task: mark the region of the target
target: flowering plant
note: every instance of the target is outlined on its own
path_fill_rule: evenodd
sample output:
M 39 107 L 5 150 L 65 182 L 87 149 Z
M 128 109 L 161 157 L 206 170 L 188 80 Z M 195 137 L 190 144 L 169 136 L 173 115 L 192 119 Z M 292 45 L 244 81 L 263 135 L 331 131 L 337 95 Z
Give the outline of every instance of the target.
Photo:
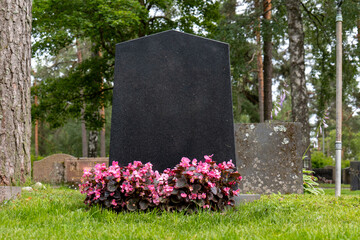
M 94 168 L 89 171 L 85 170 L 81 180 L 80 189 L 81 193 L 86 194 L 85 203 L 89 205 L 98 204 L 106 208 L 112 208 L 119 211 L 128 209 L 126 210 L 134 211 L 138 209 L 145 210 L 159 204 L 159 197 L 155 187 L 156 181 L 159 177 L 159 173 L 152 170 L 152 163 L 143 164 L 138 161 L 134 161 L 134 162 L 125 167 L 120 167 L 116 161 L 108 169 L 105 164 L 97 164 Z
M 174 169 L 167 169 L 161 174 L 152 170 L 152 164 L 149 163 L 143 164 L 137 160 L 125 167 L 120 167 L 117 162 L 113 162 L 112 166 L 106 168 L 105 164 L 99 164 L 89 171 L 85 170 L 80 187 L 80 192 L 87 195 L 85 203 L 89 205 L 98 204 L 106 208 L 111 208 L 118 211 L 125 210 L 134 211 L 157 207 L 161 209 L 170 211 L 175 210 L 179 211 L 186 210 L 190 212 L 195 211 L 200 207 L 205 209 L 222 210 L 227 206 L 234 206 L 234 202 L 233 197 L 238 195 L 237 183 L 242 179 L 231 160 L 218 164 L 212 160 L 212 155 L 210 156 L 204 156 L 204 161 L 191 160 L 185 157 L 181 159 L 181 161 Z

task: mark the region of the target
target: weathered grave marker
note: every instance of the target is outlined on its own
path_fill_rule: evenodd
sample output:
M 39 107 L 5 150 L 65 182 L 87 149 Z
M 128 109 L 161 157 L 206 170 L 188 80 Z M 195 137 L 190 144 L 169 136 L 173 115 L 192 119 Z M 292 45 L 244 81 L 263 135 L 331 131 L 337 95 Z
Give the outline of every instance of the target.
M 1 203 L 8 200 L 15 199 L 19 196 L 21 195 L 21 187 L 7 186 L 0 186 L 0 203 Z
M 237 155 L 237 164 L 238 170 L 243 178 L 239 185 L 242 193 L 250 192 L 260 194 L 283 193 L 281 194 L 294 193 L 303 193 L 302 162 L 302 155 L 305 148 L 302 142 L 302 127 L 301 123 L 261 123 L 257 124 L 236 124 L 235 128 Z
M 183 156 L 202 159 L 203 155 L 214 154 L 214 160 L 218 162 L 231 159 L 235 160 L 234 136 L 228 44 L 171 30 L 130 41 L 118 44 L 116 48 L 115 73 L 110 151 L 110 162 L 117 161 L 123 165 L 136 160 L 153 163 L 155 169 L 162 171 L 169 167 L 173 167 L 180 161 Z
M 33 179 L 34 181 L 50 183 L 55 184 L 61 183 L 65 181 L 64 176 L 64 169 L 65 165 L 64 164 L 66 159 L 76 159 L 76 158 L 70 155 L 64 154 L 53 154 L 41 160 L 33 162 Z
M 350 188 L 352 191 L 356 190 L 360 190 L 360 161 L 351 161 L 350 164 L 350 174 L 351 178 L 350 185 L 351 183 Z

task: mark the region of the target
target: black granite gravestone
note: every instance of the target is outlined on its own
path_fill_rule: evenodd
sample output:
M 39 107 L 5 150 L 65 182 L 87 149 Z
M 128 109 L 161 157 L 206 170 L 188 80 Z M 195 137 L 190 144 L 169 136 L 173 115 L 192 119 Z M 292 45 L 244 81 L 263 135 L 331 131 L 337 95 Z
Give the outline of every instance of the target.
M 353 161 L 351 162 L 350 163 L 350 188 L 352 191 L 356 190 L 360 190 L 360 161 Z
M 135 160 L 152 163 L 156 169 L 161 171 L 169 167 L 173 167 L 178 164 L 183 156 L 200 159 L 205 155 L 215 154 L 213 160 L 220 162 L 231 159 L 235 160 L 234 134 L 228 44 L 171 30 L 118 44 L 116 48 L 115 69 L 110 150 L 110 163 L 117 160 L 122 166 Z

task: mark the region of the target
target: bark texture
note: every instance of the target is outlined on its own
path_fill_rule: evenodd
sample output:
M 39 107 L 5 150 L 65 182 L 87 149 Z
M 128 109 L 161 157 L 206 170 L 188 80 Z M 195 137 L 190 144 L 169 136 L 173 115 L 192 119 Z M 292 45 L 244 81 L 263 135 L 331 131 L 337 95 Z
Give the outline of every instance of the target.
M 84 101 L 83 106 L 81 109 L 81 127 L 82 145 L 82 157 L 88 157 L 88 146 L 87 135 L 86 124 L 84 118 L 85 111 L 86 105 Z M 78 41 L 79 40 L 76 40 L 78 65 L 82 63 L 82 54 L 80 49 L 80 45 Z M 81 93 L 82 96 L 83 92 L 83 90 Z
M 31 137 L 30 89 L 31 83 L 30 78 L 31 46 L 31 14 L 32 0 L 0 0 L 0 125 L 0 185 L 9 185 L 25 181 L 26 177 L 30 175 L 31 168 L 30 155 L 30 135 Z
M 264 83 L 264 120 L 271 120 L 272 104 L 272 77 L 273 73 L 272 58 L 272 31 L 270 22 L 271 20 L 271 10 L 272 6 L 271 4 L 271 0 L 263 0 L 264 14 L 264 20 L 263 34 L 264 48 L 263 46 L 264 56 L 263 68 L 264 74 L 263 73 Z
M 106 157 L 106 139 L 105 137 L 106 135 L 105 122 L 104 125 L 100 132 L 100 157 Z M 103 105 L 100 111 L 101 115 L 101 116 L 104 120 L 105 118 L 105 108 Z
M 257 48 L 257 64 L 258 80 L 258 84 L 259 104 L 259 114 L 260 122 L 264 122 L 264 85 L 263 64 L 262 58 L 261 37 L 261 32 L 260 15 L 257 20 L 258 20 L 258 23 L 256 28 L 255 29 L 256 40 Z M 255 0 L 255 7 L 257 12 L 261 12 L 260 8 L 261 9 L 259 0 Z
M 91 130 L 90 132 L 89 130 L 89 151 L 88 153 L 89 157 L 97 157 L 97 151 L 98 135 L 98 131 Z
M 305 144 L 305 149 L 310 143 L 310 128 L 309 124 L 308 101 L 308 96 L 306 86 L 305 72 L 304 53 L 304 35 L 302 19 L 301 15 L 300 4 L 301 4 L 299 0 L 295 0 L 293 1 L 286 1 L 286 3 L 288 22 L 289 48 L 290 56 L 290 80 L 292 103 L 292 120 L 295 122 L 301 122 L 303 125 L 303 140 Z M 309 156 L 310 153 L 306 153 Z

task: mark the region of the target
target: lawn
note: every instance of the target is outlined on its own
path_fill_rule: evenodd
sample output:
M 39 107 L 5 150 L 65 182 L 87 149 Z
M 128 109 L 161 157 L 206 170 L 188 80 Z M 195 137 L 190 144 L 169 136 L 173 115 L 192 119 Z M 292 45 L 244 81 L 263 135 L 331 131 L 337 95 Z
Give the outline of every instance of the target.
M 28 193 L 23 193 L 19 199 L 0 205 L 0 239 L 360 239 L 360 191 L 352 192 L 345 190 L 340 198 L 334 198 L 332 189 L 326 189 L 327 194 L 322 196 L 304 195 L 265 195 L 258 201 L 242 205 L 236 209 L 225 212 L 202 212 L 190 215 L 185 215 L 181 213 L 154 212 L 142 213 L 118 213 L 97 208 L 89 208 L 82 203 L 84 196 L 77 191 L 63 187 L 55 189 L 48 186 L 46 190 L 40 190 Z

